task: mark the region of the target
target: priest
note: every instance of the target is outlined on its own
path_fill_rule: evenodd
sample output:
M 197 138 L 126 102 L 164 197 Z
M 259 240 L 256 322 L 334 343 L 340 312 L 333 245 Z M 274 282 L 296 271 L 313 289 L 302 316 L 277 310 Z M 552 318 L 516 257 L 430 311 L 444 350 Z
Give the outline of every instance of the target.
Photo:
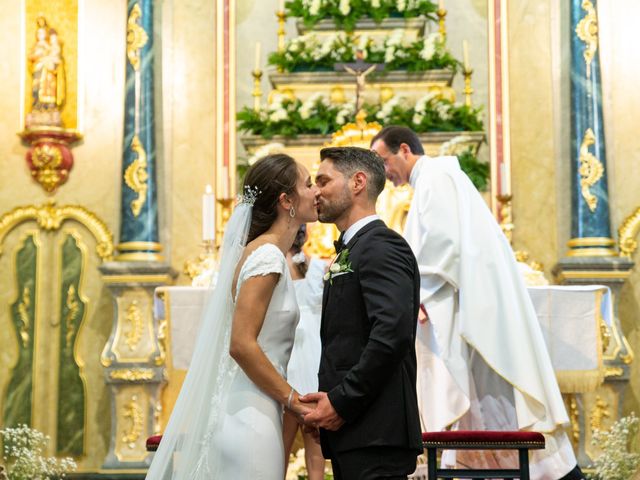
M 547 448 L 531 453 L 531 480 L 577 480 L 583 478 L 565 428 L 569 422 L 541 330 L 510 245 L 481 196 L 460 167 L 456 157 L 427 157 L 416 133 L 406 127 L 388 126 L 379 132 L 371 142 L 371 148 L 384 159 L 386 177 L 396 186 L 408 183 L 415 189 L 406 221 L 404 234 L 418 261 L 421 278 L 420 297 L 423 313 L 417 332 L 418 392 L 423 428 L 428 431 L 438 431 L 449 428 L 464 430 L 532 430 L 545 434 Z M 470 464 L 477 468 L 514 468 L 518 461 L 514 452 L 480 451 L 447 451 L 443 457 L 444 465 Z

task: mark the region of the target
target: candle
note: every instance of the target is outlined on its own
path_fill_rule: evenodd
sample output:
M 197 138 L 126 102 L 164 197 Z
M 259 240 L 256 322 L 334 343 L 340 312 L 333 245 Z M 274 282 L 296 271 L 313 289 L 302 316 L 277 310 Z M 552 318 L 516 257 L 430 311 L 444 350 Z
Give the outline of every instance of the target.
M 215 239 L 215 197 L 211 185 L 206 185 L 205 192 L 202 197 L 202 238 L 206 241 Z
M 463 40 L 463 62 L 464 68 L 465 70 L 469 70 L 469 59 L 468 44 L 467 40 Z
M 444 0 L 439 0 L 438 6 L 439 10 L 444 10 Z
M 279 12 L 284 12 L 285 8 L 285 1 L 283 0 L 279 0 Z
M 255 51 L 255 70 L 260 70 L 260 64 L 261 48 L 261 44 L 258 40 L 258 42 L 256 42 Z
M 223 194 L 223 198 L 228 199 L 229 197 L 229 181 L 228 166 L 224 165 L 222 171 L 222 176 Z
M 500 188 L 499 190 L 501 195 L 505 195 L 509 193 L 508 183 L 507 176 L 507 167 L 505 163 L 501 163 L 500 166 Z

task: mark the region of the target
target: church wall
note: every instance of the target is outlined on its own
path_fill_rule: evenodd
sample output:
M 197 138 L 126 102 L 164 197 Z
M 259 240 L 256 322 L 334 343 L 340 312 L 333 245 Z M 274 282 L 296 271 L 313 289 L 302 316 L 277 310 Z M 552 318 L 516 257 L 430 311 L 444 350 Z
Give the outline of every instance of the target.
M 0 174 L 0 216 L 17 207 L 42 204 L 51 198 L 58 205 L 81 205 L 106 223 L 117 244 L 119 230 L 127 11 L 125 0 L 95 0 L 80 2 L 80 89 L 85 91 L 78 103 L 78 118 L 83 140 L 72 149 L 75 162 L 67 181 L 54 195 L 46 194 L 40 185 L 33 181 L 25 160 L 26 149 L 17 134 L 21 128 L 21 87 L 24 59 L 33 39 L 20 40 L 23 24 L 22 2 L 0 0 L 0 43 L 22 47 L 8 50 L 0 67 L 3 88 L 0 97 Z M 167 262 L 180 272 L 185 260 L 198 257 L 201 239 L 201 196 L 207 183 L 214 184 L 215 100 L 215 2 L 165 0 L 156 3 L 154 41 L 161 52 L 155 59 L 157 100 L 156 104 L 158 156 L 159 203 L 161 236 Z M 111 407 L 100 356 L 111 330 L 113 311 L 111 296 L 104 286 L 97 270 L 100 261 L 95 252 L 95 240 L 77 224 L 88 253 L 83 280 L 84 292 L 89 298 L 86 317 L 78 335 L 78 357 L 83 361 L 87 395 L 85 455 L 79 462 L 81 470 L 96 470 L 102 465 L 109 446 Z M 17 351 L 16 334 L 6 306 L 14 303 L 17 295 L 12 264 L 15 250 L 25 232 L 39 230 L 32 221 L 11 232 L 5 240 L 0 258 L 0 368 L 0 393 L 7 388 Z M 56 328 L 45 325 L 59 307 L 52 301 L 39 307 L 39 324 L 46 333 L 37 340 L 43 351 L 36 360 L 37 376 L 53 391 L 57 373 L 45 359 L 55 355 Z M 39 232 L 45 260 L 53 258 L 63 229 L 57 232 Z M 33 426 L 47 432 L 55 431 L 55 416 L 49 407 L 33 414 Z M 47 271 L 39 293 L 44 298 L 57 288 L 58 271 Z M 56 401 L 58 396 L 41 391 L 34 394 L 34 404 L 45 406 Z M 189 279 L 181 273 L 176 283 L 189 283 Z

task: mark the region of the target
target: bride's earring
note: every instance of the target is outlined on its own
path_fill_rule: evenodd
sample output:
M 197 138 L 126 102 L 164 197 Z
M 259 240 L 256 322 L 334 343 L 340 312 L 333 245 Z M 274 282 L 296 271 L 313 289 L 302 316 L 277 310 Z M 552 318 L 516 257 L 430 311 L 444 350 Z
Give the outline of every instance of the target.
M 296 212 L 295 213 L 295 209 L 292 205 L 291 208 L 289 210 L 289 214 L 290 218 L 295 218 Z

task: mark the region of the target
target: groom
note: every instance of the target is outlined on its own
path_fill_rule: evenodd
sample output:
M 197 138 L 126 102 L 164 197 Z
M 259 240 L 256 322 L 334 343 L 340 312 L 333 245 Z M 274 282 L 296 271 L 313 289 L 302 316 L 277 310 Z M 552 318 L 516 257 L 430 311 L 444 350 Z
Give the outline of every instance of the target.
M 306 424 L 320 427 L 320 440 L 324 456 L 331 459 L 335 480 L 405 479 L 416 469 L 416 456 L 422 452 L 420 425 L 416 393 L 416 369 L 415 336 L 419 305 L 419 274 L 417 264 L 409 246 L 402 237 L 387 227 L 375 213 L 376 199 L 385 186 L 385 173 L 382 159 L 372 151 L 354 147 L 338 147 L 321 149 L 321 163 L 315 180 L 320 192 L 318 209 L 320 222 L 334 222 L 341 232 L 337 255 L 325 278 L 321 328 L 322 352 L 319 370 L 319 392 L 303 396 L 301 401 L 318 402 L 317 408 L 304 418 Z

